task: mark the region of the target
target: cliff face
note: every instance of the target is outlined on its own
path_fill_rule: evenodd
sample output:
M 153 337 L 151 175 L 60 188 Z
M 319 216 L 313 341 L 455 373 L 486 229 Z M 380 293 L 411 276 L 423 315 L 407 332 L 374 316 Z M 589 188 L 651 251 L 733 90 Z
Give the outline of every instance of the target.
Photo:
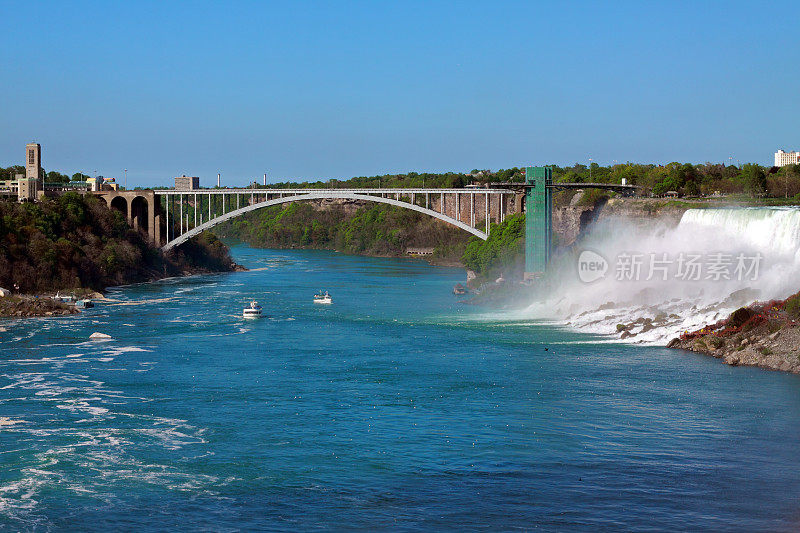
M 567 205 L 558 206 L 553 208 L 553 230 L 559 246 L 571 246 L 593 222 L 616 217 L 625 218 L 635 224 L 646 225 L 656 222 L 677 225 L 685 211 L 690 208 L 703 205 L 699 202 L 672 202 L 661 199 L 641 198 L 620 198 L 602 199 L 593 205 L 580 205 L 580 194 L 576 194 Z
M 705 205 L 700 202 L 687 202 L 667 201 L 655 198 L 612 198 L 603 205 L 599 214 L 598 219 L 609 217 L 624 217 L 639 223 L 648 223 L 658 218 L 661 223 L 665 222 L 673 226 L 678 224 L 684 212 L 688 209 Z
M 553 209 L 552 217 L 553 231 L 557 241 L 555 244 L 559 246 L 571 246 L 596 218 L 602 207 L 588 206 L 573 206 L 572 205 Z

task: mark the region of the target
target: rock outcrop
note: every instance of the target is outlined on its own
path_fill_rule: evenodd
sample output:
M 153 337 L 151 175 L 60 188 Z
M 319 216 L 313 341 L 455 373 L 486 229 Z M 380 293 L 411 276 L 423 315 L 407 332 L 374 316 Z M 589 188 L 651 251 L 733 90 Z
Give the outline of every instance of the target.
M 75 314 L 81 312 L 73 306 L 48 298 L 40 298 L 24 296 L 9 296 L 0 299 L 0 317 L 37 317 L 60 316 Z
M 751 306 L 738 309 L 727 319 L 705 327 L 695 332 L 688 332 L 672 340 L 667 344 L 667 348 L 677 348 L 705 354 L 721 359 L 727 364 L 734 366 L 754 366 L 769 369 L 796 373 L 800 373 L 800 327 L 791 314 L 786 312 L 786 300 L 755 304 Z

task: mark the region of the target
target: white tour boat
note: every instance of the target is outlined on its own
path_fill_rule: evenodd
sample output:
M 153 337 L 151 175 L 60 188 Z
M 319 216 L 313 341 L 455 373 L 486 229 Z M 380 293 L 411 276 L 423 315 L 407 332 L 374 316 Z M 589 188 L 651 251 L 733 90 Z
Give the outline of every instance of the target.
M 256 302 L 258 301 L 253 300 L 248 307 L 243 310 L 243 318 L 260 318 L 262 315 L 262 307 Z
M 321 290 L 319 293 L 315 294 L 313 299 L 314 303 L 321 304 L 332 304 L 332 298 L 326 290 L 324 293 Z

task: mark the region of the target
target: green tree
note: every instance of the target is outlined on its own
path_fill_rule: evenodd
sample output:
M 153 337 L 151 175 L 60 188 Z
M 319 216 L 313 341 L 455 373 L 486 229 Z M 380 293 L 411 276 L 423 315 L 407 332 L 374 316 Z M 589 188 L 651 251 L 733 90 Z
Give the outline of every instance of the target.
M 70 181 L 69 176 L 60 173 L 55 171 L 47 172 L 46 178 L 46 182 L 51 183 L 64 183 Z
M 476 237 L 471 236 L 461 260 L 465 266 L 483 277 L 492 278 L 501 273 L 509 274 L 523 269 L 524 254 L 525 214 L 510 215 L 502 224 L 493 225 L 488 239 L 484 241 Z
M 767 185 L 766 174 L 764 170 L 760 165 L 750 163 L 743 165 L 739 175 L 739 179 L 744 186 L 746 192 L 754 197 L 759 196 L 763 196 L 766 192 Z

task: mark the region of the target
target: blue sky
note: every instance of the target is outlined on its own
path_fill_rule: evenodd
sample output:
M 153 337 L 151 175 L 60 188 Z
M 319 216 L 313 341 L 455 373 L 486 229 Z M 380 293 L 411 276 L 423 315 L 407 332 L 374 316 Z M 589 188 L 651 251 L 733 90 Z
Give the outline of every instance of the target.
M 221 171 L 224 184 L 243 185 L 266 172 L 271 181 L 338 178 L 408 171 L 460 171 L 551 163 L 597 162 L 748 161 L 769 164 L 776 148 L 800 149 L 800 16 L 795 2 L 175 2 L 24 2 L 0 0 L 0 166 L 22 163 L 25 143 L 35 139 L 43 145 L 43 162 L 46 169 L 121 177 L 127 167 L 129 186 L 167 184 L 182 173 L 201 176 L 201 185 L 211 185 Z

